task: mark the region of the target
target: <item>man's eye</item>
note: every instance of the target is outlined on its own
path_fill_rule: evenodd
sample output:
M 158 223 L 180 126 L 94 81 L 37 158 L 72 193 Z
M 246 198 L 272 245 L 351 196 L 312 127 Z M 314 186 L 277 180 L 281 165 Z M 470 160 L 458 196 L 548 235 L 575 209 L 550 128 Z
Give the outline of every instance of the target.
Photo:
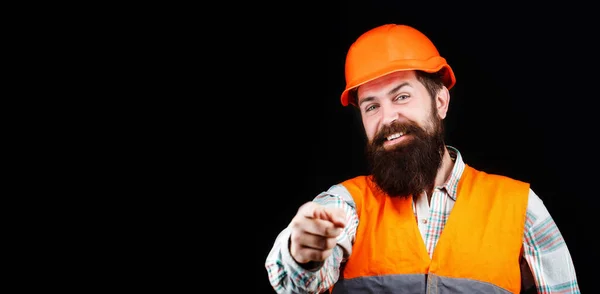
M 365 108 L 365 112 L 367 112 L 375 109 L 376 107 L 376 105 L 371 105 Z
M 400 101 L 405 100 L 409 98 L 409 95 L 405 94 L 401 94 L 401 95 L 396 96 L 395 101 Z

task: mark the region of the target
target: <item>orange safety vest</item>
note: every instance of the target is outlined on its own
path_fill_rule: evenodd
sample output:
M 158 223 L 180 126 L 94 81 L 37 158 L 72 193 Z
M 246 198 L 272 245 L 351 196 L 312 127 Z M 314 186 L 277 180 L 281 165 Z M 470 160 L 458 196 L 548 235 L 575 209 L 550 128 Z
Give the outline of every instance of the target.
M 467 165 L 458 184 L 456 201 L 431 258 L 426 249 L 414 215 L 411 198 L 390 197 L 377 191 L 367 176 L 361 176 L 342 182 L 355 201 L 359 222 L 351 256 L 342 267 L 339 281 L 331 288 L 333 293 L 519 293 L 521 285 L 520 260 L 529 190 L 529 184 L 503 176 L 485 173 Z

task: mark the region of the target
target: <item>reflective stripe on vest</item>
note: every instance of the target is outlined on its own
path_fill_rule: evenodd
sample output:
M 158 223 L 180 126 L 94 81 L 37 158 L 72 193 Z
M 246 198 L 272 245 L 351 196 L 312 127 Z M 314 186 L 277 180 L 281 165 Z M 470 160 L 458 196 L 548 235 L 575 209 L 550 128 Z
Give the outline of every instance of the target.
M 512 293 L 507 290 L 491 284 L 475 280 L 455 278 L 442 277 L 432 274 L 427 275 L 423 274 L 399 274 L 395 275 L 375 276 L 355 278 L 338 282 L 333 289 L 332 294 L 345 293 L 413 293 L 449 294 L 458 293 L 481 294 L 507 294 Z
M 529 184 L 502 176 L 478 171 L 467 165 L 457 186 L 457 200 L 449 217 L 431 258 L 428 254 L 413 213 L 411 198 L 392 198 L 378 192 L 368 177 L 360 176 L 342 183 L 354 198 L 359 218 L 359 222 L 352 254 L 344 265 L 339 280 L 333 287 L 333 293 L 362 293 L 369 289 L 370 293 L 496 293 L 519 293 L 521 283 L 519 260 L 522 243 L 529 188 Z

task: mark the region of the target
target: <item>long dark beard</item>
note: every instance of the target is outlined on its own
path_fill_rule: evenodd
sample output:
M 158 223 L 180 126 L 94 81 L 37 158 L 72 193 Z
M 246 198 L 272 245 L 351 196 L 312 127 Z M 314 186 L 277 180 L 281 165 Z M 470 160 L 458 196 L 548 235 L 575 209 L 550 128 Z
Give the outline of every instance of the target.
M 412 121 L 407 121 L 403 123 L 395 122 L 384 127 L 366 148 L 367 160 L 373 181 L 380 190 L 390 196 L 403 197 L 408 197 L 412 195 L 418 195 L 434 184 L 437 172 L 441 165 L 445 148 L 444 143 L 443 124 L 437 115 L 432 115 L 433 131 L 429 133 Z M 411 137 L 407 141 L 401 143 L 390 150 L 384 150 L 383 145 L 387 136 L 397 132 L 403 132 Z

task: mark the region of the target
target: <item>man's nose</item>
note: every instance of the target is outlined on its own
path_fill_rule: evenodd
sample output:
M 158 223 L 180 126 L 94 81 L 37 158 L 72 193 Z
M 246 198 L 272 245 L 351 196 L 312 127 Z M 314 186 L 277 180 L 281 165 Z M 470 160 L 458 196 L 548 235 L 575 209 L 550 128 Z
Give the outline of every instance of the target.
M 387 108 L 389 109 L 383 109 L 383 123 L 384 125 L 388 125 L 395 121 L 399 120 L 400 116 L 399 112 L 392 108 Z

